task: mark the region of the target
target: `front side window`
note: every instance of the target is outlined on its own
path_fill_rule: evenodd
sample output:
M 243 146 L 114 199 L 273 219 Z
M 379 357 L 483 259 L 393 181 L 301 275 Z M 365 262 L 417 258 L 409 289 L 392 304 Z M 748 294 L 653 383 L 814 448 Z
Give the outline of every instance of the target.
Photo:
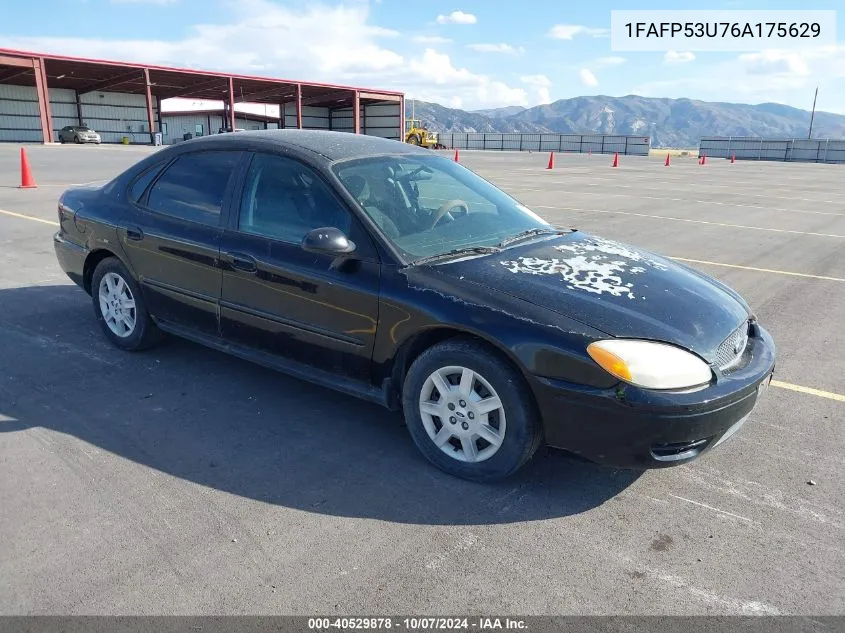
M 398 250 L 411 260 L 434 256 L 457 249 L 492 246 L 526 231 L 552 229 L 548 223 L 502 191 L 480 177 L 456 163 L 443 157 L 407 155 L 366 158 L 340 163 L 333 168 L 345 187 Z
M 224 197 L 228 183 L 240 157 L 241 152 L 210 151 L 186 154 L 179 157 L 153 185 L 148 196 L 147 206 L 152 210 L 181 218 L 212 225 L 218 225 Z
M 261 235 L 286 242 L 299 243 L 308 232 L 316 228 L 335 227 L 348 234 L 351 223 L 350 213 L 332 193 L 327 185 L 310 169 L 298 161 L 282 156 L 258 153 L 254 157 L 247 172 L 240 208 L 238 227 L 240 231 Z

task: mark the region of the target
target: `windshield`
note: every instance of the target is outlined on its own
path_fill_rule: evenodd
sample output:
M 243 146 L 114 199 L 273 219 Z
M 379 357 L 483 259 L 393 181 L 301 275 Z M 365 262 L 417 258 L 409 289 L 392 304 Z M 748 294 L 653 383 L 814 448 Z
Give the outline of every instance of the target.
M 87 127 L 81 126 L 79 126 L 75 128 L 77 129 L 75 130 L 85 132 L 91 131 L 91 129 Z
M 454 161 L 436 155 L 426 156 L 407 155 L 374 157 L 341 163 L 333 168 L 346 188 L 397 249 L 412 261 L 466 248 L 495 246 L 513 236 L 534 229 L 554 230 L 548 223 L 502 191 Z

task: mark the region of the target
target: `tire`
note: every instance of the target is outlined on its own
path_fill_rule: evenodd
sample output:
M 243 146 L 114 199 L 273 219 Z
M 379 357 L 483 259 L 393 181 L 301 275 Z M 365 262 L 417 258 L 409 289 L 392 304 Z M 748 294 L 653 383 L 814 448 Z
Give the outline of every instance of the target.
M 96 318 L 105 335 L 116 347 L 128 351 L 139 351 L 153 346 L 159 341 L 162 335 L 146 310 L 140 287 L 123 264 L 116 257 L 108 257 L 98 264 L 92 276 L 91 295 Z M 119 309 L 120 318 L 109 317 L 106 304 L 119 298 L 124 300 Z M 130 309 L 129 301 L 133 302 Z
M 74 140 L 76 144 L 81 144 L 82 142 L 80 137 L 75 135 Z
M 64 137 L 60 135 L 59 138 L 60 145 L 61 144 L 65 144 L 65 142 L 66 142 Z
M 521 374 L 506 360 L 483 345 L 472 340 L 457 338 L 436 345 L 423 352 L 410 367 L 403 385 L 403 406 L 406 422 L 414 442 L 423 455 L 438 468 L 453 476 L 479 482 L 491 482 L 504 479 L 514 474 L 532 458 L 542 442 L 542 427 L 533 397 Z M 449 378 L 447 402 L 442 404 L 435 374 Z M 456 383 L 466 370 L 472 372 L 472 385 L 469 391 Z M 491 395 L 497 395 L 501 406 L 491 411 L 484 410 L 493 405 Z
M 421 145 L 421 138 L 417 135 L 413 135 L 408 139 L 408 143 L 413 145 L 417 145 L 417 146 Z

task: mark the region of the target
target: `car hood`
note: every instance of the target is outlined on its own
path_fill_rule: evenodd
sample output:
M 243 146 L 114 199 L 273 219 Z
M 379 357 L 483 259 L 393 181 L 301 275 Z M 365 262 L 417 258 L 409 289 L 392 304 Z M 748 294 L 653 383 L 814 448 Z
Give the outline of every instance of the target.
M 669 342 L 685 347 L 710 360 L 719 344 L 750 316 L 750 308 L 736 292 L 704 274 L 668 259 L 618 242 L 577 231 L 557 238 L 536 240 L 489 256 L 466 258 L 436 266 L 458 286 L 462 283 L 480 284 L 492 290 L 505 293 L 547 308 L 615 337 L 639 338 Z

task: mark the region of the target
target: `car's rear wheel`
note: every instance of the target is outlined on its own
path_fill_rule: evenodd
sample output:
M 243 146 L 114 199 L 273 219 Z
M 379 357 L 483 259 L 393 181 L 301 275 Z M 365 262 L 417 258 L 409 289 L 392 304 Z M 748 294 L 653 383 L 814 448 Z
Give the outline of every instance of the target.
M 98 263 L 92 277 L 91 294 L 97 320 L 106 335 L 113 344 L 122 349 L 129 351 L 135 351 L 145 349 L 155 344 L 162 335 L 147 312 L 139 287 L 126 268 L 117 258 L 109 257 Z
M 542 428 L 532 396 L 523 378 L 512 365 L 482 344 L 466 339 L 452 339 L 434 346 L 419 356 L 408 371 L 403 388 L 403 407 L 409 430 L 416 445 L 427 459 L 444 471 L 455 476 L 476 481 L 493 481 L 505 478 L 516 472 L 534 455 L 542 440 Z

